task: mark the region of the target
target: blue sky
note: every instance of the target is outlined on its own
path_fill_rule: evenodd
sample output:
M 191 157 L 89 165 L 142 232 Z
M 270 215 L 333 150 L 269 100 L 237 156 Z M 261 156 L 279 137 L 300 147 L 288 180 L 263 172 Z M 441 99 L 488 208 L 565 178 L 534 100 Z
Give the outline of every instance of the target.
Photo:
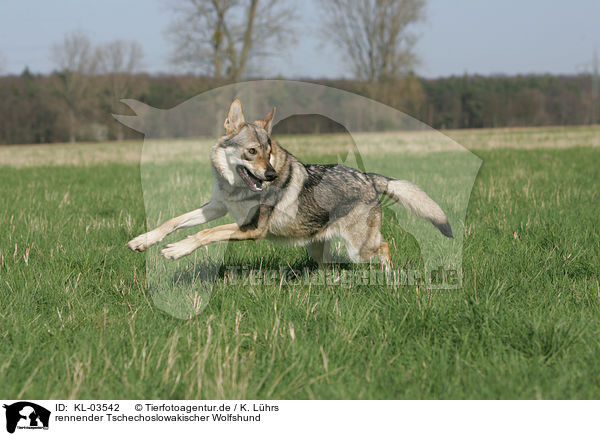
M 573 0 L 568 2 L 549 0 L 428 0 L 427 19 L 414 28 L 420 36 L 417 49 L 421 62 L 416 72 L 429 78 L 467 73 L 493 74 L 542 73 L 578 73 L 590 70 L 594 49 L 600 50 L 600 0 Z M 49 72 L 54 68 L 49 53 L 53 43 L 61 40 L 65 33 L 77 30 L 86 32 L 94 42 L 101 43 L 116 39 L 135 39 L 141 43 L 145 52 L 144 69 L 150 72 L 172 72 L 173 68 L 168 61 L 170 47 L 165 38 L 165 30 L 171 17 L 169 5 L 172 0 L 52 0 L 1 0 L 0 5 L 0 52 L 3 59 L 2 72 L 19 73 L 27 66 L 34 72 Z M 319 33 L 319 15 L 318 0 L 298 1 L 297 10 L 299 18 L 297 42 L 285 57 L 268 59 L 268 71 L 292 78 L 309 77 L 349 77 L 350 73 L 340 54 Z

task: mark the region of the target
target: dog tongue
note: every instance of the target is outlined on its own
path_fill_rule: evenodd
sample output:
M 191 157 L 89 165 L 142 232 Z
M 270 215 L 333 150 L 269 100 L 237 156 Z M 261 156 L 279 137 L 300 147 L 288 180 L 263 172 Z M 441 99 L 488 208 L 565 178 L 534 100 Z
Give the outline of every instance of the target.
M 258 181 L 253 180 L 254 178 L 245 167 L 241 167 L 239 171 L 240 174 L 244 179 L 250 187 L 252 189 L 257 191 L 261 191 L 263 186 L 259 186 L 260 182 L 260 181 L 256 180 Z

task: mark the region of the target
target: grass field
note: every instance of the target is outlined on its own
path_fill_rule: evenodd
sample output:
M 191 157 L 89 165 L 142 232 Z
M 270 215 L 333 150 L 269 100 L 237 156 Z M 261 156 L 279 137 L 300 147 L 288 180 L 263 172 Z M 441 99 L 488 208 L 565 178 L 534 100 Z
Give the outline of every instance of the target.
M 226 274 L 218 275 L 204 311 L 187 321 L 175 318 L 158 309 L 147 286 L 146 257 L 127 250 L 126 242 L 146 229 L 139 160 L 142 142 L 0 148 L 0 225 L 3 230 L 0 246 L 0 397 L 19 399 L 28 398 L 206 398 L 293 399 L 600 398 L 600 229 L 598 225 L 600 129 L 596 128 L 489 130 L 448 133 L 484 160 L 470 198 L 464 230 L 463 270 L 464 280 L 462 289 L 433 291 L 416 286 L 357 285 L 351 288 L 326 284 L 229 282 Z M 266 242 L 229 245 L 224 255 L 227 264 L 305 267 L 311 264 L 302 248 L 282 247 Z M 397 226 L 395 214 L 386 214 L 384 236 L 393 241 L 393 264 L 419 266 L 423 262 L 417 240 Z M 324 138 L 300 137 L 280 141 L 314 162 L 326 160 L 328 152 L 319 147 Z M 419 151 L 428 161 L 445 160 L 438 149 Z M 373 158 L 385 166 L 388 156 L 374 148 Z M 198 190 L 210 189 L 210 180 L 201 180 Z M 181 238 L 183 234 L 170 236 L 166 243 Z

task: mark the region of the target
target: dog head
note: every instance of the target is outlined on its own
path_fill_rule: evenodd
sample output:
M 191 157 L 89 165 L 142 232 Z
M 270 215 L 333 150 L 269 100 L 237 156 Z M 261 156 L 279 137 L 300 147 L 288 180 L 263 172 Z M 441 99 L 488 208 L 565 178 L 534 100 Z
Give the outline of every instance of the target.
M 241 102 L 236 99 L 231 105 L 224 126 L 227 134 L 219 139 L 213 150 L 213 162 L 218 172 L 232 185 L 245 185 L 252 191 L 259 192 L 263 190 L 265 182 L 271 182 L 277 178 L 277 173 L 273 166 L 272 153 L 272 145 L 270 136 L 275 112 L 275 108 L 261 120 L 246 123 Z

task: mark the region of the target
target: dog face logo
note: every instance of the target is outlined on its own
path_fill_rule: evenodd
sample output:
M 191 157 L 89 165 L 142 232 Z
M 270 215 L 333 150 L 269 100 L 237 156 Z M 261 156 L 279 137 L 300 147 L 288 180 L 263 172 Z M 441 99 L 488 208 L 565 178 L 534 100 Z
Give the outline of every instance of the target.
M 22 429 L 48 429 L 51 412 L 45 408 L 31 402 L 21 401 L 23 402 L 17 402 L 10 405 L 2 405 L 6 410 L 6 428 L 9 433 L 14 433 L 17 428 Z

